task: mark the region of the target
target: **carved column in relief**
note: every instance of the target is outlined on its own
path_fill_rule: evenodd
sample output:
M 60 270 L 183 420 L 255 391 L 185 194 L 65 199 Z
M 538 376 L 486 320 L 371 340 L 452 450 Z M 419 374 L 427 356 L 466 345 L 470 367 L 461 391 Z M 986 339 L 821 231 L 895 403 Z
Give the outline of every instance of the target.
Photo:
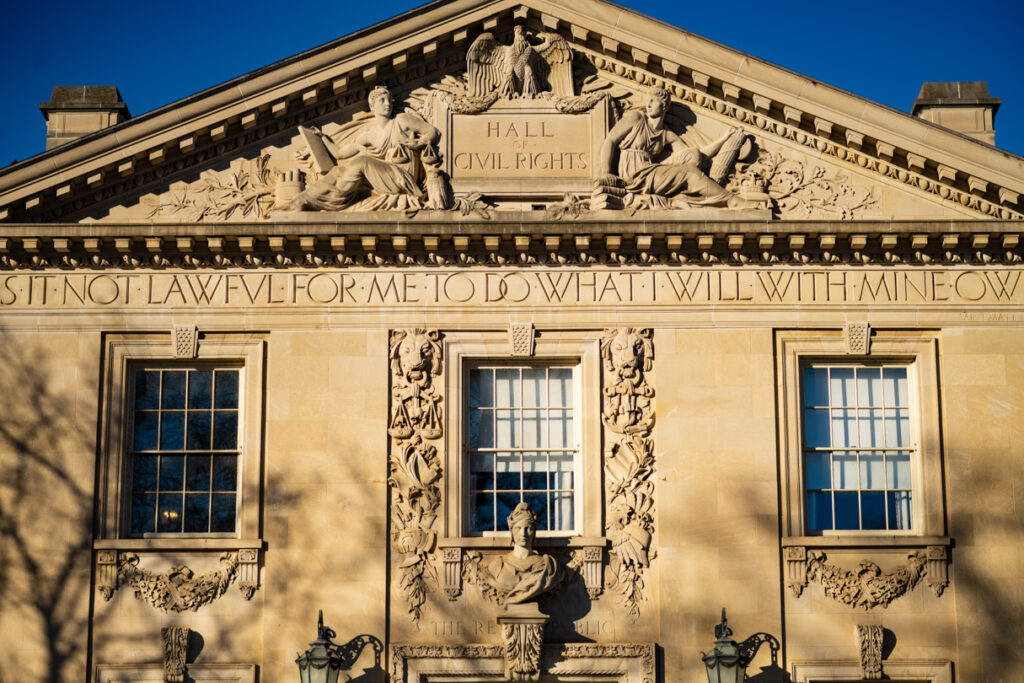
M 420 619 L 426 598 L 428 578 L 438 581 L 431 559 L 437 543 L 435 526 L 440 502 L 439 481 L 442 474 L 437 448 L 429 443 L 442 437 L 442 399 L 434 380 L 442 372 L 442 349 L 440 331 L 417 328 L 391 331 L 389 347 L 392 403 L 388 431 L 390 437 L 389 476 L 388 481 L 391 491 L 391 545 L 399 557 L 397 576 L 401 593 L 411 619 L 415 624 Z
M 655 466 L 651 434 L 655 418 L 653 389 L 648 381 L 654 358 L 653 332 L 649 329 L 621 328 L 606 330 L 600 343 L 605 372 L 602 418 L 606 431 L 605 467 L 607 520 L 606 529 L 611 541 L 608 587 L 616 592 L 630 617 L 635 620 L 639 615 L 639 604 L 644 598 L 643 574 L 654 554 L 652 550 L 654 490 L 652 478 Z

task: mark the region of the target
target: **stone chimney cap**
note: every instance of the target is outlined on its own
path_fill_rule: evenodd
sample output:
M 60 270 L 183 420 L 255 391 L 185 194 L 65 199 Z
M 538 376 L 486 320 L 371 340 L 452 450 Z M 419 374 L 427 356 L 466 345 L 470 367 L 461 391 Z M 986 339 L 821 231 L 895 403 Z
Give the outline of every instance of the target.
M 920 108 L 937 106 L 944 107 L 990 105 L 995 113 L 1001 102 L 1000 98 L 991 98 L 986 81 L 972 81 L 968 82 L 927 82 L 923 84 L 920 92 L 912 107 L 911 115 L 917 115 Z
M 40 103 L 40 110 L 48 120 L 50 111 L 68 110 L 87 111 L 91 110 L 116 111 L 122 114 L 124 119 L 130 118 L 130 113 L 116 86 L 54 86 L 50 101 Z

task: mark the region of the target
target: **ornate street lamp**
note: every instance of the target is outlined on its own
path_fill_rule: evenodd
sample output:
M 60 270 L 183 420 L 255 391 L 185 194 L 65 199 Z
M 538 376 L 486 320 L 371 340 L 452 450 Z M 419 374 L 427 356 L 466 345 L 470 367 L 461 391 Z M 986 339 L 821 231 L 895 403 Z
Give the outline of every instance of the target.
M 322 610 L 318 614 L 317 639 L 311 643 L 309 649 L 297 657 L 296 662 L 299 668 L 301 683 L 337 683 L 342 665 L 342 659 L 332 648 L 331 639 L 337 636 L 332 629 L 324 626 Z
M 732 631 L 727 624 L 725 608 L 722 608 L 722 622 L 714 628 L 716 638 L 713 649 L 709 653 L 703 654 L 702 658 L 707 670 L 707 674 L 709 683 L 742 683 L 745 678 L 748 661 L 742 654 L 738 643 L 731 638 Z

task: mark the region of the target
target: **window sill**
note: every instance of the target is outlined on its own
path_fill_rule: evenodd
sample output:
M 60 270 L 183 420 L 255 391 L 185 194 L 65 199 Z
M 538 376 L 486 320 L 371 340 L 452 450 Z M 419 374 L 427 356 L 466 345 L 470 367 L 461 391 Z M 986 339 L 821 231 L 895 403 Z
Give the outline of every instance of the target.
M 438 539 L 438 546 L 442 548 L 450 547 L 472 549 L 507 549 L 511 547 L 511 538 L 506 536 L 490 536 L 486 537 L 455 537 Z M 607 538 L 602 536 L 590 537 L 581 536 L 561 537 L 548 537 L 536 536 L 534 546 L 538 548 L 551 548 L 568 547 L 572 548 L 587 547 L 606 547 L 608 543 Z
M 97 550 L 144 551 L 156 552 L 161 551 L 225 551 L 247 549 L 263 549 L 264 542 L 260 539 L 214 538 L 177 538 L 161 537 L 159 538 L 97 539 L 93 543 L 93 548 Z
M 947 536 L 897 535 L 882 535 L 878 534 L 864 535 L 856 535 L 851 534 L 832 536 L 791 536 L 782 538 L 781 543 L 782 547 L 833 548 L 919 548 L 929 546 L 952 546 L 952 539 Z

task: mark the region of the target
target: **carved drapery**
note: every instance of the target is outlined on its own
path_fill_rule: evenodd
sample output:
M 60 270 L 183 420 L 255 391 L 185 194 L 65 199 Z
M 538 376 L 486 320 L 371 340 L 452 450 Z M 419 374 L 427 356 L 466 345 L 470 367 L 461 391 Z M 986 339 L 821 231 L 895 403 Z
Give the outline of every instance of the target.
M 162 627 L 161 636 L 163 657 L 164 679 L 165 683 L 184 683 L 187 665 L 187 655 L 190 633 L 190 628 L 182 626 Z
M 608 587 L 617 593 L 630 618 L 635 619 L 639 616 L 639 604 L 644 598 L 643 574 L 655 554 L 652 550 L 654 487 L 652 479 L 655 466 L 651 433 L 654 423 L 654 391 L 648 381 L 654 358 L 653 332 L 648 329 L 622 328 L 606 330 L 600 343 L 605 373 L 602 415 L 606 436 L 605 466 L 607 522 L 606 531 L 611 540 Z
M 861 673 L 862 678 L 869 680 L 882 679 L 882 653 L 884 634 L 884 628 L 880 625 L 856 625 L 856 633 L 858 644 Z
M 98 588 L 105 599 L 110 600 L 118 585 L 126 585 L 134 590 L 136 598 L 143 600 L 164 613 L 174 612 L 195 611 L 222 596 L 238 574 L 239 552 L 224 553 L 220 556 L 218 568 L 198 574 L 184 564 L 174 564 L 166 574 L 158 574 L 140 566 L 140 557 L 136 554 L 104 550 L 96 563 L 103 568 L 103 576 L 98 578 Z M 111 582 L 109 558 L 116 555 L 116 575 Z M 243 588 L 242 593 L 248 599 L 252 596 Z
M 442 351 L 440 331 L 416 328 L 392 331 L 389 348 L 392 404 L 388 431 L 391 438 L 388 481 L 391 491 L 392 547 L 399 557 L 398 574 L 399 587 L 411 619 L 415 624 L 420 619 L 426 598 L 428 578 L 438 582 L 432 559 L 436 544 L 435 524 L 440 503 L 440 481 L 442 470 L 436 446 L 427 443 L 442 436 L 442 399 L 434 380 L 442 371 Z

